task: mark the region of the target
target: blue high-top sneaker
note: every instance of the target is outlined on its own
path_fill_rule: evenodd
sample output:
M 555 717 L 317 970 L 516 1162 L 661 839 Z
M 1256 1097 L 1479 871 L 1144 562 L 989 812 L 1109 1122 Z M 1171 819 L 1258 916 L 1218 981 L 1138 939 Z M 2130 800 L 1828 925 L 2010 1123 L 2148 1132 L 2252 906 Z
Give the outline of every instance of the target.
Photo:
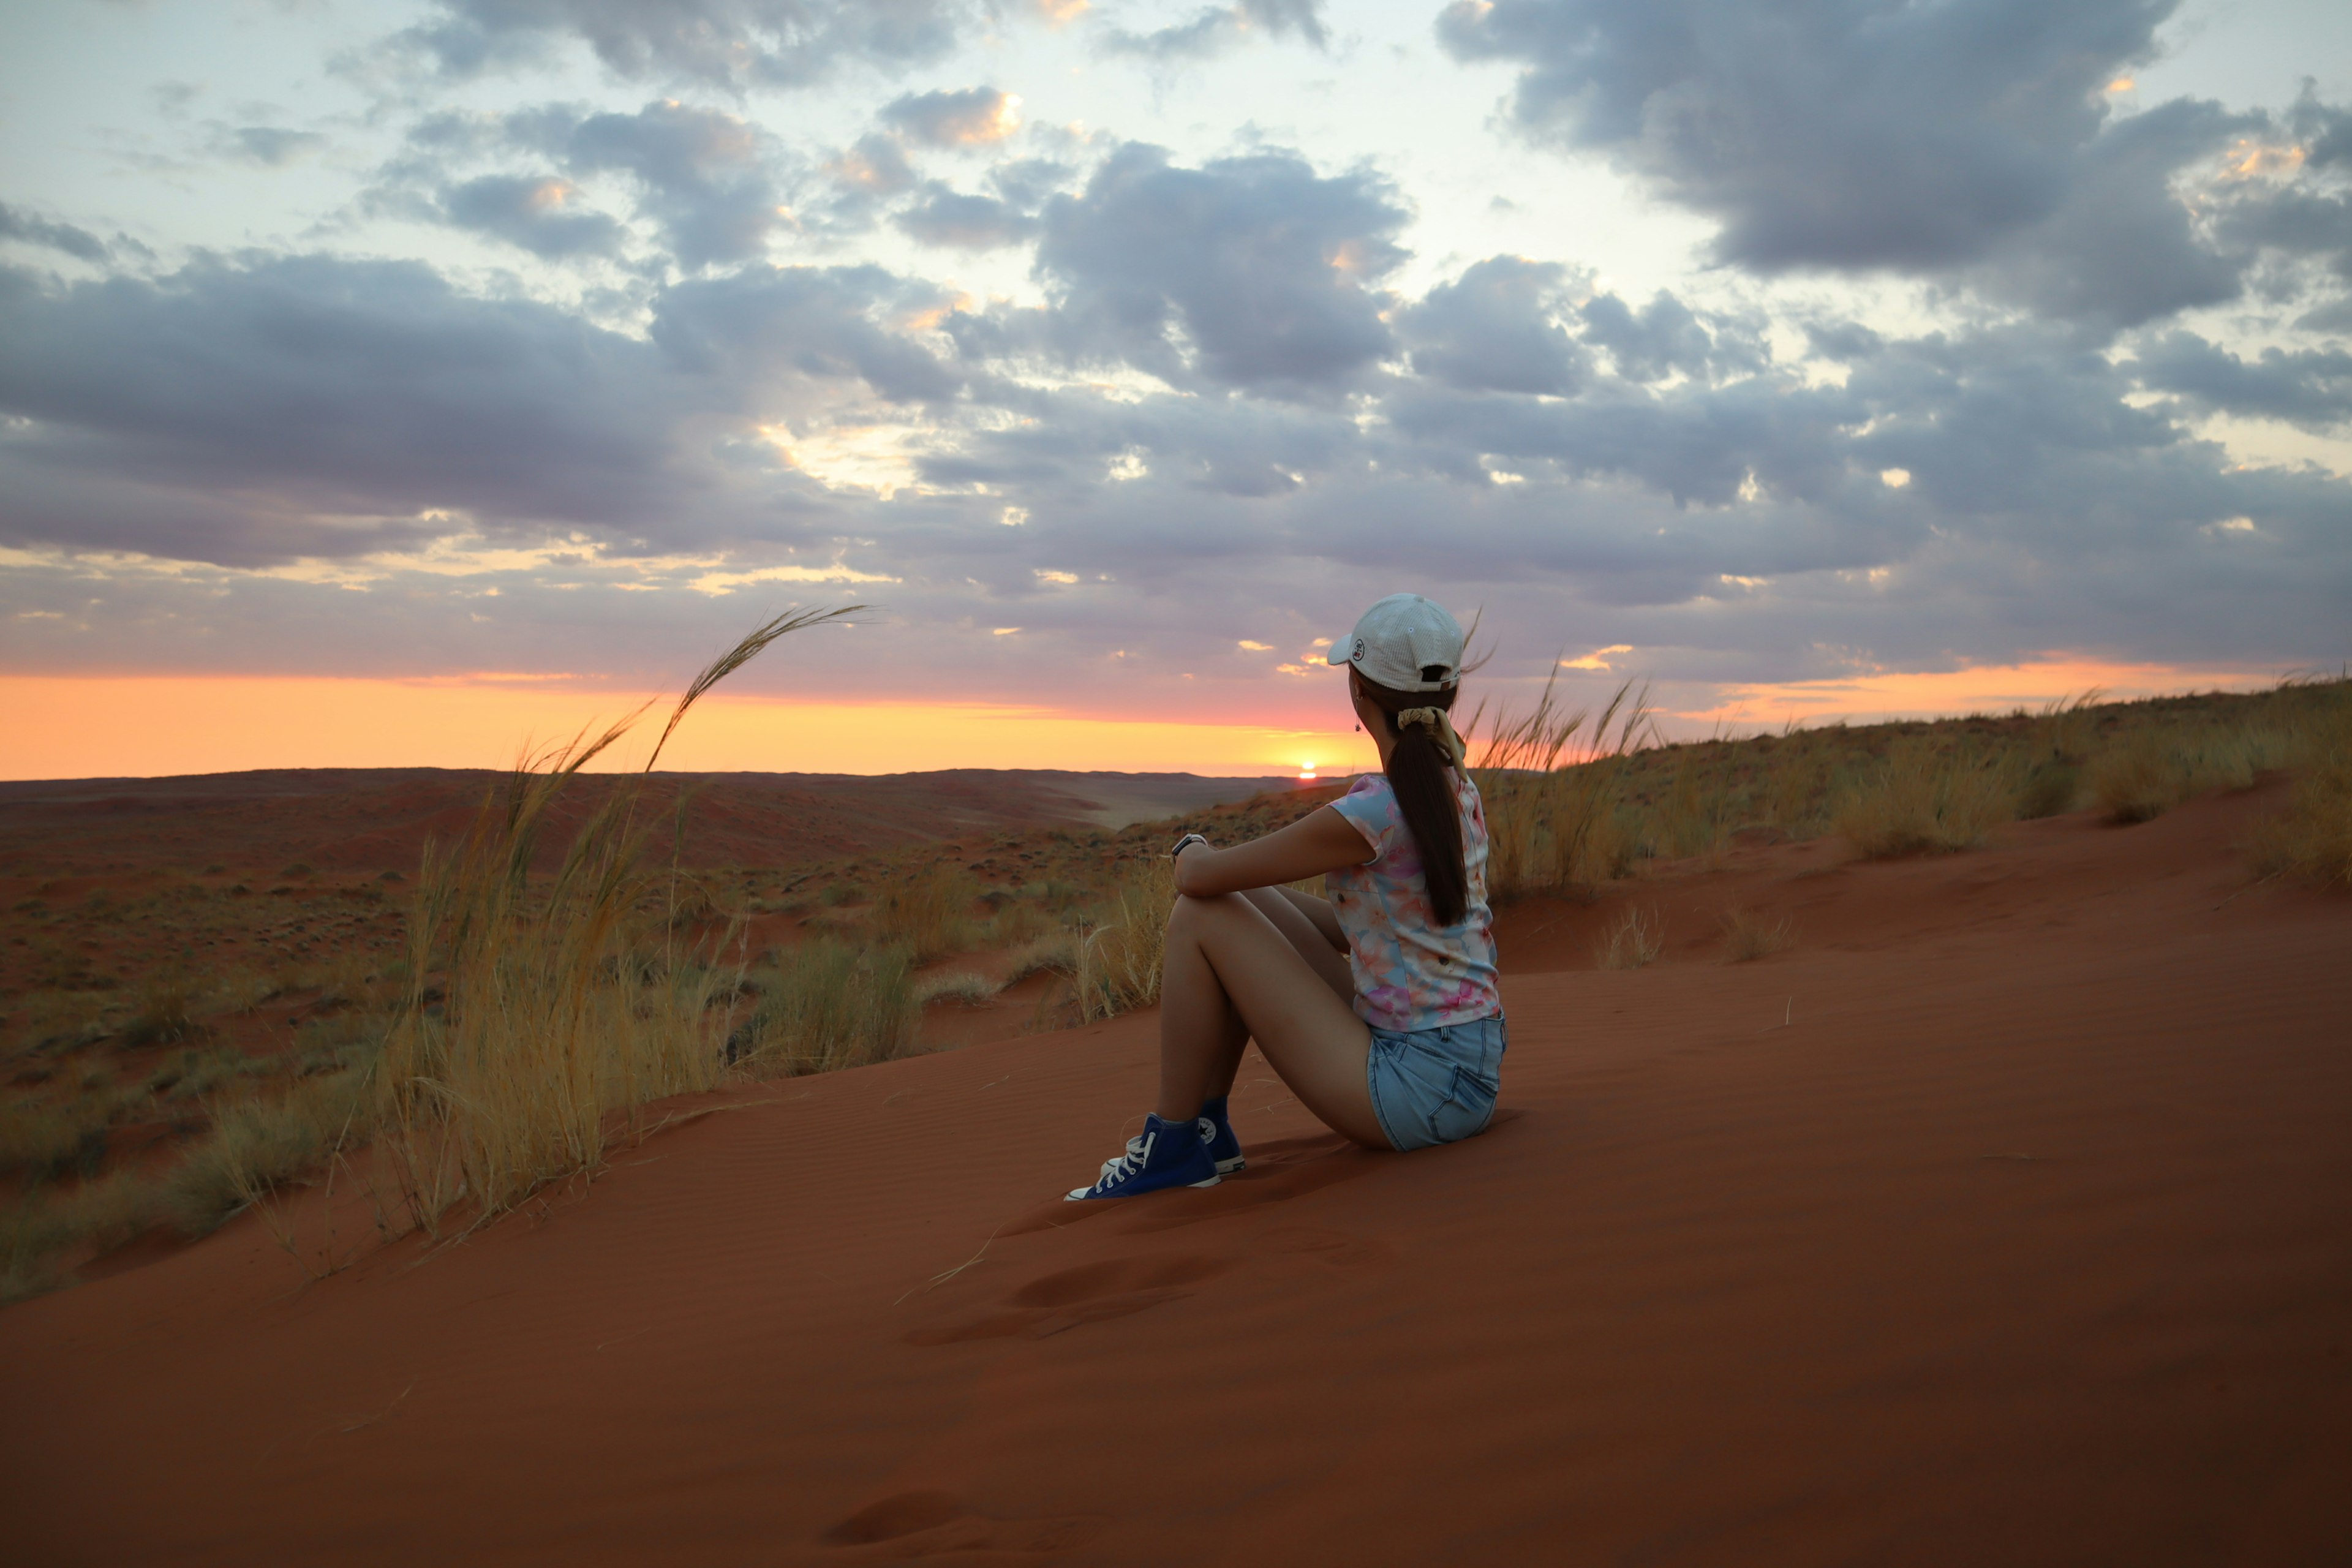
M 1195 1121 L 1167 1122 L 1149 1113 L 1143 1132 L 1129 1141 L 1125 1153 L 1104 1163 L 1100 1177 L 1092 1186 L 1070 1191 L 1066 1196 L 1069 1201 L 1125 1197 L 1175 1187 L 1202 1187 L 1217 1184 L 1222 1179 Z
M 1220 1174 L 1230 1174 L 1244 1168 L 1245 1162 L 1241 1147 L 1230 1125 L 1227 1097 L 1220 1097 L 1204 1102 L 1199 1117 L 1202 1138 Z

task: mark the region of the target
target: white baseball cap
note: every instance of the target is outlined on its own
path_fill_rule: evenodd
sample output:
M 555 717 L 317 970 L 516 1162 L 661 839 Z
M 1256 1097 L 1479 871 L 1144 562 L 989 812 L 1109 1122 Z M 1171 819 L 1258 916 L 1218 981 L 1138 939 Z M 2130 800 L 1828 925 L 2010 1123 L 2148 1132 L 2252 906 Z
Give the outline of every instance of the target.
M 1361 616 L 1349 637 L 1335 644 L 1326 660 L 1331 667 L 1352 665 L 1374 683 L 1401 691 L 1433 691 L 1452 686 L 1459 679 L 1465 637 L 1459 624 L 1444 608 L 1417 594 L 1394 594 L 1377 602 Z

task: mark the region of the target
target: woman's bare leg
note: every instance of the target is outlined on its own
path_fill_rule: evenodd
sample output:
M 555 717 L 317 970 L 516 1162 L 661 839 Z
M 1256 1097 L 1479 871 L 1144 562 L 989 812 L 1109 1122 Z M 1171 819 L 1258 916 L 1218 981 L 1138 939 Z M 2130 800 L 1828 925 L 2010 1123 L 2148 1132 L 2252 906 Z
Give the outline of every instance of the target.
M 1366 1079 L 1369 1031 L 1312 958 L 1331 950 L 1302 912 L 1313 946 L 1302 948 L 1252 896 L 1224 895 L 1209 899 L 1179 898 L 1168 923 L 1162 985 L 1160 1117 L 1169 1121 L 1195 1116 L 1204 1100 L 1229 1089 L 1243 1048 L 1251 1037 L 1302 1103 L 1333 1128 L 1373 1148 L 1389 1147 L 1372 1110 Z
M 1325 936 L 1314 905 L 1328 912 L 1328 904 L 1286 889 L 1258 889 L 1237 894 L 1256 908 L 1342 1001 L 1353 1000 L 1352 974 L 1342 950 L 1335 948 Z M 1223 1010 L 1214 1031 L 1223 1047 L 1213 1058 L 1204 1100 L 1222 1098 L 1229 1094 L 1250 1035 L 1246 1026 L 1234 1009 L 1221 984 L 1213 989 L 1213 1008 Z M 1202 999 L 1190 992 L 1180 1000 L 1163 982 L 1163 1019 L 1169 1008 L 1189 1010 Z M 1163 1101 L 1169 1100 L 1167 1055 L 1163 1048 Z M 1188 1019 L 1181 1026 L 1186 1032 L 1208 1032 L 1204 1026 Z

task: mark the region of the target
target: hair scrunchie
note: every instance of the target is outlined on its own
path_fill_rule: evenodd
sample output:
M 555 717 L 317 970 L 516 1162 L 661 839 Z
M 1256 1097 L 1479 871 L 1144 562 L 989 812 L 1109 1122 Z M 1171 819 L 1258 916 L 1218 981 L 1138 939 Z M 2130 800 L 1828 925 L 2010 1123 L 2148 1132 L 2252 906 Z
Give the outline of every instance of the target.
M 1453 731 L 1446 710 L 1434 707 L 1418 707 L 1401 710 L 1394 717 L 1400 730 L 1408 726 L 1424 726 L 1432 729 L 1440 746 L 1454 765 L 1460 766 L 1464 760 L 1465 749 L 1459 736 Z

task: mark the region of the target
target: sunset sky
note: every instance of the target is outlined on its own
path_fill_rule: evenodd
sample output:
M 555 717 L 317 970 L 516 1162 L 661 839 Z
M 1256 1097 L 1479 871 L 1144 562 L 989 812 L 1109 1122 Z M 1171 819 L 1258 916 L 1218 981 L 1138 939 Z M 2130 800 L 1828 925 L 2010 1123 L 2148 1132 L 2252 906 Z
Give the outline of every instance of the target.
M 1524 704 L 1555 667 L 1582 702 L 1645 679 L 1675 733 L 2263 682 L 2352 659 L 2352 35 L 2338 0 L 0 0 L 0 777 L 53 777 L 296 765 L 483 765 L 675 688 L 744 629 L 791 604 L 873 607 L 778 645 L 682 732 L 677 766 L 858 772 L 966 765 L 1328 773 L 1369 757 L 1320 653 L 1373 597 L 1409 587 L 1451 605 L 1491 654 L 1469 698 Z

